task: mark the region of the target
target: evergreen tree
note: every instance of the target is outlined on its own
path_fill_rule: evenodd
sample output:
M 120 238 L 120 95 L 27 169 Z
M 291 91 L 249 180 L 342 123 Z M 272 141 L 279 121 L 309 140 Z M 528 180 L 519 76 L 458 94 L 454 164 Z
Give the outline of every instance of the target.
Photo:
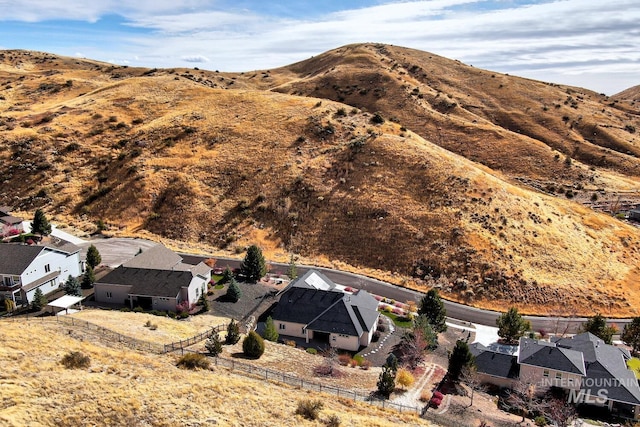
M 608 320 L 600 314 L 596 314 L 594 317 L 590 318 L 583 324 L 582 329 L 583 332 L 589 332 L 603 340 L 607 344 L 612 344 L 612 338 L 617 329 L 612 326 L 607 326 L 606 321 Z
M 202 293 L 200 297 L 199 302 L 202 307 L 202 311 L 207 313 L 210 309 L 210 305 L 209 301 L 207 297 L 206 290 L 205 286 L 203 286 Z
M 86 262 L 91 268 L 95 269 L 101 262 L 102 261 L 101 256 L 99 252 L 96 247 L 92 244 L 93 245 L 90 245 L 87 251 L 86 258 Z
M 625 325 L 621 337 L 622 341 L 627 345 L 631 346 L 634 353 L 640 352 L 640 317 L 634 317 L 631 322 Z
M 231 345 L 235 344 L 240 340 L 240 336 L 239 325 L 232 319 L 228 325 L 227 328 L 227 334 L 225 339 L 225 343 L 229 345 Z
M 291 281 L 297 278 L 298 276 L 297 270 L 297 266 L 295 262 L 294 256 L 295 255 L 291 254 L 289 265 L 287 271 L 287 275 Z
M 253 245 L 248 248 L 248 250 L 241 267 L 241 271 L 248 281 L 252 282 L 256 282 L 266 275 L 266 263 L 261 250 L 257 245 Z
M 46 217 L 44 213 L 40 208 L 35 211 L 34 217 L 31 228 L 32 233 L 37 233 L 43 235 L 49 235 L 51 232 L 51 225 Z
M 214 331 L 209 337 L 205 343 L 205 347 L 210 354 L 215 357 L 222 353 L 222 342 L 217 331 Z
M 234 302 L 234 303 L 238 301 L 242 295 L 241 291 L 235 279 L 231 279 L 231 281 L 228 288 L 226 293 L 225 296 L 228 301 Z
M 391 368 L 395 374 L 398 369 L 398 360 L 394 353 L 389 353 L 389 354 L 386 359 L 384 366 Z
M 458 381 L 464 368 L 472 366 L 474 363 L 474 358 L 470 351 L 466 342 L 462 340 L 457 340 L 454 348 L 449 357 L 448 373 L 449 377 L 452 381 Z
M 379 394 L 388 399 L 391 394 L 395 389 L 395 378 L 396 372 L 388 366 L 383 366 L 382 371 L 379 376 L 377 384 L 377 389 Z
M 262 337 L 254 331 L 251 331 L 244 339 L 242 344 L 243 352 L 246 356 L 250 358 L 257 359 L 261 357 L 264 353 L 265 347 L 264 341 Z
M 511 307 L 508 312 L 502 314 L 496 321 L 498 328 L 498 335 L 504 340 L 506 344 L 516 344 L 520 338 L 531 328 L 530 322 L 524 319 L 518 312 L 517 308 Z
M 273 320 L 271 316 L 269 316 L 266 321 L 265 328 L 263 336 L 266 340 L 273 342 L 277 342 L 279 337 L 279 334 L 275 327 Z
M 224 284 L 230 282 L 234 277 L 233 273 L 230 267 L 228 265 L 223 272 L 222 277 L 219 282 L 219 284 Z
M 436 333 L 444 332 L 447 330 L 446 321 L 446 310 L 444 306 L 444 303 L 440 297 L 437 289 L 433 288 L 427 292 L 427 294 L 422 298 L 418 312 L 419 315 L 425 315 Z
M 31 307 L 33 311 L 39 311 L 43 309 L 46 305 L 48 301 L 47 300 L 42 291 L 39 287 L 38 287 L 34 293 L 33 299 L 31 303 Z
M 77 278 L 73 277 L 74 276 L 69 276 L 65 283 L 64 282 L 63 288 L 65 292 L 67 295 L 80 296 L 82 295 L 81 290 L 80 283 Z
M 433 350 L 437 348 L 438 344 L 437 338 L 437 334 L 435 331 L 435 326 L 431 323 L 429 318 L 425 315 L 419 315 L 414 319 L 413 326 L 413 332 L 420 331 L 425 342 L 427 346 L 424 350 Z
M 81 285 L 82 289 L 90 289 L 92 288 L 95 281 L 95 276 L 93 268 L 89 265 L 87 265 L 81 281 Z

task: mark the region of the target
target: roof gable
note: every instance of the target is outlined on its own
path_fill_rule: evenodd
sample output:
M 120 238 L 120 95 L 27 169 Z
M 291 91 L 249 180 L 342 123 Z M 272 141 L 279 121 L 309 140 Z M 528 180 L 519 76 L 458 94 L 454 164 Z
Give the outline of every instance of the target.
M 480 343 L 473 343 L 470 347 L 470 351 L 474 355 L 475 365 L 478 373 L 480 373 L 496 377 L 512 379 L 518 378 L 519 374 L 519 367 L 516 356 L 512 354 L 508 354 L 494 351 L 485 347 Z
M 552 343 L 521 337 L 518 356 L 518 363 L 523 364 L 556 370 L 564 372 L 585 375 L 586 371 L 582 353 L 578 351 L 565 348 L 561 348 Z
M 182 262 L 182 258 L 178 254 L 167 248 L 162 243 L 149 248 L 123 264 L 124 267 L 147 269 L 168 270 L 172 269 Z
M 43 246 L 5 243 L 0 244 L 0 274 L 15 275 L 21 275 L 27 268 L 45 249 Z

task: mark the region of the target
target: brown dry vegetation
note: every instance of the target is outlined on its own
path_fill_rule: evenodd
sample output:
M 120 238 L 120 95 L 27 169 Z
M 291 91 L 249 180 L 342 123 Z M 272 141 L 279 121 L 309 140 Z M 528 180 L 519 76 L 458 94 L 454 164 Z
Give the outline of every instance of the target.
M 209 371 L 188 371 L 175 367 L 177 355 L 153 356 L 121 348 L 106 346 L 85 330 L 71 331 L 60 323 L 21 320 L 22 324 L 15 321 L 0 321 L 0 361 L 3 367 L 0 377 L 2 392 L 0 399 L 0 423 L 4 426 L 74 426 L 83 425 L 172 426 L 177 425 L 194 426 L 207 425 L 230 426 L 279 426 L 324 425 L 320 422 L 310 422 L 294 414 L 298 399 L 320 398 L 326 403 L 320 414 L 321 421 L 333 413 L 339 416 L 342 426 L 430 425 L 414 416 L 380 409 L 348 400 L 271 384 L 236 375 L 223 368 L 214 367 Z M 60 361 L 69 351 L 79 351 L 91 358 L 91 366 L 86 369 L 65 369 Z
M 549 192 L 570 189 L 583 197 L 595 191 L 629 194 L 638 187 L 638 134 L 625 129 L 626 123 L 640 129 L 637 107 L 629 101 L 611 102 L 603 96 L 581 89 L 531 81 L 481 70 L 423 52 L 381 45 L 352 45 L 276 71 L 230 74 L 196 70 L 143 70 L 24 51 L 4 51 L 0 57 L 0 138 L 4 167 L 0 204 L 14 205 L 29 216 L 35 207 L 44 207 L 56 221 L 91 231 L 99 218 L 108 223 L 110 233 L 168 239 L 187 248 L 233 252 L 255 242 L 265 247 L 270 258 L 286 261 L 290 252 L 300 254 L 303 261 L 360 271 L 393 282 L 420 289 L 439 285 L 446 297 L 478 306 L 503 309 L 512 304 L 529 313 L 635 315 L 640 299 L 640 232 L 636 228 Z M 381 124 L 371 122 L 375 110 L 388 120 Z M 604 154 L 607 163 L 595 161 Z

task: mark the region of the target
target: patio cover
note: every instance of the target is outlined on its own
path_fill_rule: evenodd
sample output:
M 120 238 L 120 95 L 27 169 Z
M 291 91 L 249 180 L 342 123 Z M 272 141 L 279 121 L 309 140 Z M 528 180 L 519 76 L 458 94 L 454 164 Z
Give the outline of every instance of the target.
M 78 303 L 82 301 L 85 298 L 80 296 L 65 295 L 49 303 L 48 306 L 65 309 L 65 310 Z

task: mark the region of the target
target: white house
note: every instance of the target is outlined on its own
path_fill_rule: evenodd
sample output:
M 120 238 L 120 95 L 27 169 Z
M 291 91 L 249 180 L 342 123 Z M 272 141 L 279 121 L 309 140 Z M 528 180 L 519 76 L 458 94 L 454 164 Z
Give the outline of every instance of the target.
M 80 248 L 68 242 L 57 240 L 49 244 L 39 245 L 30 245 L 9 243 L 0 245 L 0 296 L 12 300 L 17 304 L 28 304 L 33 300 L 33 296 L 38 287 L 45 295 L 55 290 L 71 276 L 76 277 L 82 275 L 82 264 L 80 260 Z
M 367 292 L 362 290 L 352 293 L 345 292 L 338 287 L 329 279 L 317 271 L 309 270 L 305 275 L 299 278 L 282 291 L 280 299 L 272 314 L 275 325 L 280 335 L 303 338 L 307 344 L 312 340 L 345 350 L 356 351 L 370 344 L 377 325 L 379 314 L 377 310 L 378 302 Z

